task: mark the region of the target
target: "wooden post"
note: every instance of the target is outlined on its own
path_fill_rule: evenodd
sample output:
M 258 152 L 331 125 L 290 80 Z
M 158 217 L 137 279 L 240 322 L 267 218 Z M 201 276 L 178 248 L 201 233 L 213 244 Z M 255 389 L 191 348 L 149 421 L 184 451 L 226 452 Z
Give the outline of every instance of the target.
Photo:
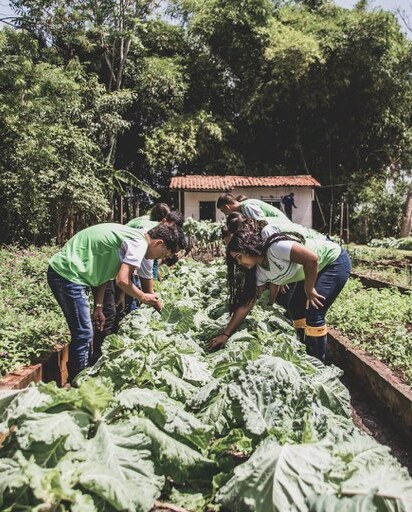
M 124 212 L 123 210 L 124 206 L 124 200 L 123 196 L 120 196 L 119 199 L 119 223 L 122 224 L 123 224 Z
M 344 241 L 343 240 L 344 221 L 344 200 L 343 198 L 341 202 L 340 217 L 340 242 Z
M 347 233 L 346 239 L 346 243 L 349 243 L 350 237 L 350 230 L 349 213 L 349 202 L 347 199 L 346 206 L 346 212 L 347 230 L 346 235 Z

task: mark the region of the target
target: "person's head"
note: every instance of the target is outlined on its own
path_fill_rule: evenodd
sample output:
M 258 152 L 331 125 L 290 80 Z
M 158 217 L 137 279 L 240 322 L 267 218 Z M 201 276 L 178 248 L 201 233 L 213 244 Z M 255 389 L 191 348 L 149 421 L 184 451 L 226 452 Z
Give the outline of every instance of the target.
M 159 222 L 163 220 L 167 215 L 170 211 L 170 207 L 165 203 L 156 203 L 152 208 L 150 212 L 150 220 Z
M 293 199 L 294 196 L 294 193 L 292 192 L 291 191 L 290 195 Z
M 229 303 L 231 313 L 239 307 L 247 304 L 256 297 L 256 266 L 262 263 L 271 244 L 279 241 L 286 240 L 304 244 L 304 237 L 296 233 L 277 233 L 272 235 L 265 240 L 261 237 L 260 233 L 246 229 L 241 229 L 233 234 L 227 248 L 227 253 L 226 258 L 228 273 Z
M 148 231 L 147 234 L 149 237 L 149 245 L 145 256 L 150 259 L 160 258 L 161 259 L 169 258 L 180 250 L 185 248 L 186 242 L 184 234 L 181 228 L 175 225 L 163 223 L 160 224 Z
M 217 203 L 217 208 L 225 215 L 227 215 L 233 211 L 234 211 L 238 210 L 240 206 L 240 202 L 236 199 L 236 197 L 229 193 L 226 193 L 219 196 Z
M 244 229 L 258 233 L 268 224 L 265 220 L 257 220 L 251 219 L 245 216 L 239 212 L 231 212 L 227 217 L 226 222 L 229 232 L 233 234 L 239 230 Z
M 180 211 L 174 210 L 172 211 L 171 211 L 164 217 L 163 221 L 169 224 L 174 224 L 182 228 L 183 226 L 184 221 L 183 216 Z
M 233 233 L 233 234 L 227 248 L 227 254 L 228 262 L 230 259 L 234 263 L 246 269 L 250 269 L 256 266 L 260 262 L 262 261 L 265 254 L 265 247 L 266 241 L 259 235 L 261 234 L 249 229 L 240 229 Z

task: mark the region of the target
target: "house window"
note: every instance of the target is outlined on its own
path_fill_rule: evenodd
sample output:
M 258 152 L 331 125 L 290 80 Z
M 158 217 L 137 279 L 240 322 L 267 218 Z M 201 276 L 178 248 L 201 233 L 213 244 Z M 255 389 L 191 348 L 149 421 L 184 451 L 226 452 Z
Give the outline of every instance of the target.
M 261 200 L 281 210 L 282 210 L 281 202 L 281 198 L 280 197 L 270 196 L 261 196 Z
M 210 220 L 214 222 L 216 221 L 216 203 L 213 201 L 200 201 L 199 204 L 199 219 L 202 220 Z

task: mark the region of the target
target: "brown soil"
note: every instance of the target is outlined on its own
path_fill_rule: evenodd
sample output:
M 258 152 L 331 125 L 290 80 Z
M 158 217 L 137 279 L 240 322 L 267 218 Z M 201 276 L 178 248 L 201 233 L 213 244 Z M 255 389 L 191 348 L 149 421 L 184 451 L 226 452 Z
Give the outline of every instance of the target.
M 352 414 L 352 418 L 356 426 L 371 436 L 378 442 L 389 447 L 393 456 L 407 469 L 412 478 L 412 446 L 405 437 L 400 435 L 395 429 L 393 423 L 393 419 L 383 413 L 372 403 L 362 395 L 361 391 L 353 385 L 350 379 L 343 377 L 342 380 L 350 392 L 351 396 Z

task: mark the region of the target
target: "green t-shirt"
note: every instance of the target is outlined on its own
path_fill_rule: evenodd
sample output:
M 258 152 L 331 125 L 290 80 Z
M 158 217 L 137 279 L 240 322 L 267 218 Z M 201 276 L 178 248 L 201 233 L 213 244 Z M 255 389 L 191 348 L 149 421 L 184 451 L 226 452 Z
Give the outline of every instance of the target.
M 320 239 L 325 240 L 326 238 L 324 234 L 320 233 L 315 230 L 293 222 L 286 218 L 286 220 L 282 219 L 277 219 L 273 217 L 267 217 L 264 219 L 260 219 L 267 222 L 269 224 L 262 230 L 261 234 L 264 239 L 268 238 L 272 234 L 283 232 L 283 233 L 288 232 L 288 233 L 292 232 L 297 233 L 303 236 L 306 240 L 311 239 Z
M 261 265 L 257 265 L 257 286 L 270 282 L 283 285 L 303 281 L 305 277 L 303 265 L 290 261 L 290 254 L 294 241 L 280 241 L 272 244 L 268 249 L 266 254 L 268 266 Z M 305 247 L 315 253 L 318 257 L 318 271 L 322 270 L 329 264 L 335 261 L 341 253 L 341 247 L 333 242 L 325 239 L 308 239 L 305 243 Z
M 246 217 L 254 219 L 262 219 L 266 217 L 272 217 L 281 220 L 285 221 L 289 221 L 288 217 L 279 209 L 261 200 L 255 199 L 248 199 L 240 202 L 242 212 Z
M 126 225 L 126 226 L 131 227 L 137 229 L 142 229 L 149 230 L 155 227 L 160 223 L 156 221 L 152 221 L 147 217 L 149 216 L 142 216 L 133 219 L 129 221 Z
M 134 267 L 139 268 L 147 250 L 148 243 L 143 233 L 135 229 L 115 223 L 102 223 L 85 229 L 74 235 L 57 254 L 50 259 L 49 264 L 58 274 L 70 281 L 79 284 L 96 287 L 116 277 L 122 262 L 126 263 Z

